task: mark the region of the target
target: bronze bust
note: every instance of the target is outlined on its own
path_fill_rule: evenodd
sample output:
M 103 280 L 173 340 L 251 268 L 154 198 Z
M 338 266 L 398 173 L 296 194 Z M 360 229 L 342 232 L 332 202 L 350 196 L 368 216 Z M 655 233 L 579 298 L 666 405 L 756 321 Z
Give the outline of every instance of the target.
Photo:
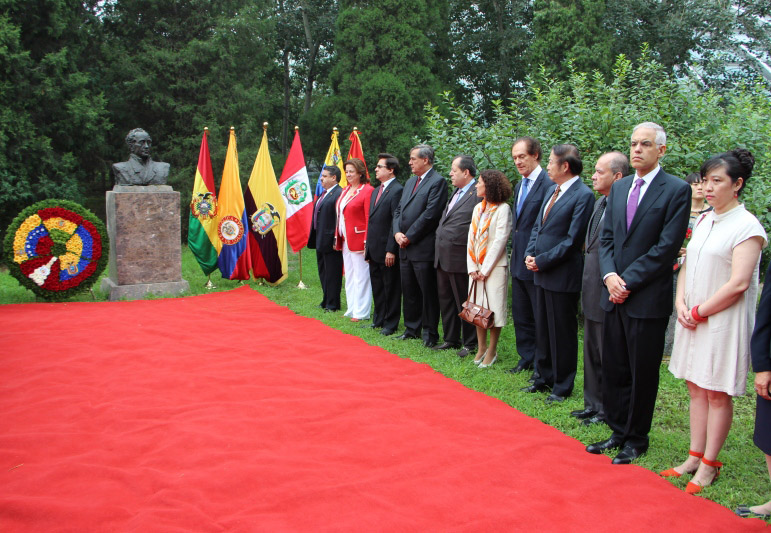
M 153 161 L 150 157 L 150 149 L 152 142 L 150 135 L 144 130 L 139 127 L 130 131 L 127 136 L 126 141 L 131 153 L 128 161 L 113 164 L 112 168 L 115 178 L 115 185 L 141 186 L 146 185 L 165 185 L 167 181 L 170 165 L 166 163 Z

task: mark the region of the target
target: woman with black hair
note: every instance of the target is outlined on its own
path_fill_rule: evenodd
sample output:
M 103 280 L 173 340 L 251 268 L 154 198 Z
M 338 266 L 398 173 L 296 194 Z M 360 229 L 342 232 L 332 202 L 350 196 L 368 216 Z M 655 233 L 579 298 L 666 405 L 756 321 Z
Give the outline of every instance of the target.
M 748 150 L 737 149 L 710 158 L 701 168 L 702 186 L 707 200 L 714 209 L 697 218 L 678 279 L 676 301 L 678 320 L 673 351 L 669 369 L 675 377 L 686 380 L 690 397 L 690 451 L 686 462 L 660 473 L 665 477 L 678 477 L 686 473 L 694 474 L 685 491 L 694 495 L 715 481 L 723 464 L 716 460 L 731 427 L 733 412 L 732 396 L 744 395 L 749 365 L 749 343 L 755 315 L 761 249 L 768 243 L 762 224 L 739 203 L 739 195 L 750 177 L 755 160 Z

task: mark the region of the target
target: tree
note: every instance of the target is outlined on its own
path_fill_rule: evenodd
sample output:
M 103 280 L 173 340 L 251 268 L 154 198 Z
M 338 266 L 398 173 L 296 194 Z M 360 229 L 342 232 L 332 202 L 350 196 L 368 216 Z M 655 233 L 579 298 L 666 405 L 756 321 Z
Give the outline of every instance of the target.
M 42 0 L 23 2 L 4 0 L 0 2 L 0 114 L 0 201 L 4 207 L 0 220 L 0 229 L 4 229 L 10 221 L 21 209 L 38 200 L 54 197 L 81 201 L 83 192 L 100 183 L 101 172 L 105 169 L 105 138 L 110 126 L 106 111 L 106 100 L 99 90 L 90 58 L 90 47 L 99 40 L 95 8 L 96 2 L 69 2 L 65 0 Z
M 366 156 L 387 150 L 404 159 L 423 123 L 423 107 L 435 97 L 447 82 L 448 74 L 443 71 L 441 59 L 448 58 L 447 17 L 447 4 L 438 0 L 342 0 L 335 33 L 336 61 L 330 74 L 329 82 L 330 94 L 313 107 L 307 118 L 315 139 L 324 139 L 318 153 L 325 153 L 331 128 L 336 125 L 344 133 L 357 126 L 361 131 Z

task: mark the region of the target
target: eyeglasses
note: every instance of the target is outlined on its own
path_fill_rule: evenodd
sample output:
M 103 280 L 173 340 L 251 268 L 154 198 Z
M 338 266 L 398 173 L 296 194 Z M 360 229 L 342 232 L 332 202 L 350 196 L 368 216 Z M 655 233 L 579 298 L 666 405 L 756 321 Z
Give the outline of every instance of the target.
M 378 164 L 377 163 L 376 168 L 380 169 L 387 168 L 387 165 L 384 165 Z

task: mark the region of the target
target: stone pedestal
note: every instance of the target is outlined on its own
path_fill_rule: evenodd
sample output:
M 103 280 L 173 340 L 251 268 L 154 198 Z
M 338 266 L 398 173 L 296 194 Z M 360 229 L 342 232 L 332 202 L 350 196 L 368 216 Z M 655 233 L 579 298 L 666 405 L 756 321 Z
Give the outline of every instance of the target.
M 189 283 L 181 278 L 181 243 L 180 194 L 167 185 L 145 186 L 115 186 L 113 190 L 106 193 L 106 209 L 108 234 L 110 239 L 109 277 L 102 280 L 102 289 L 109 292 L 109 300 L 139 299 L 149 293 L 164 294 L 178 294 L 189 290 Z

